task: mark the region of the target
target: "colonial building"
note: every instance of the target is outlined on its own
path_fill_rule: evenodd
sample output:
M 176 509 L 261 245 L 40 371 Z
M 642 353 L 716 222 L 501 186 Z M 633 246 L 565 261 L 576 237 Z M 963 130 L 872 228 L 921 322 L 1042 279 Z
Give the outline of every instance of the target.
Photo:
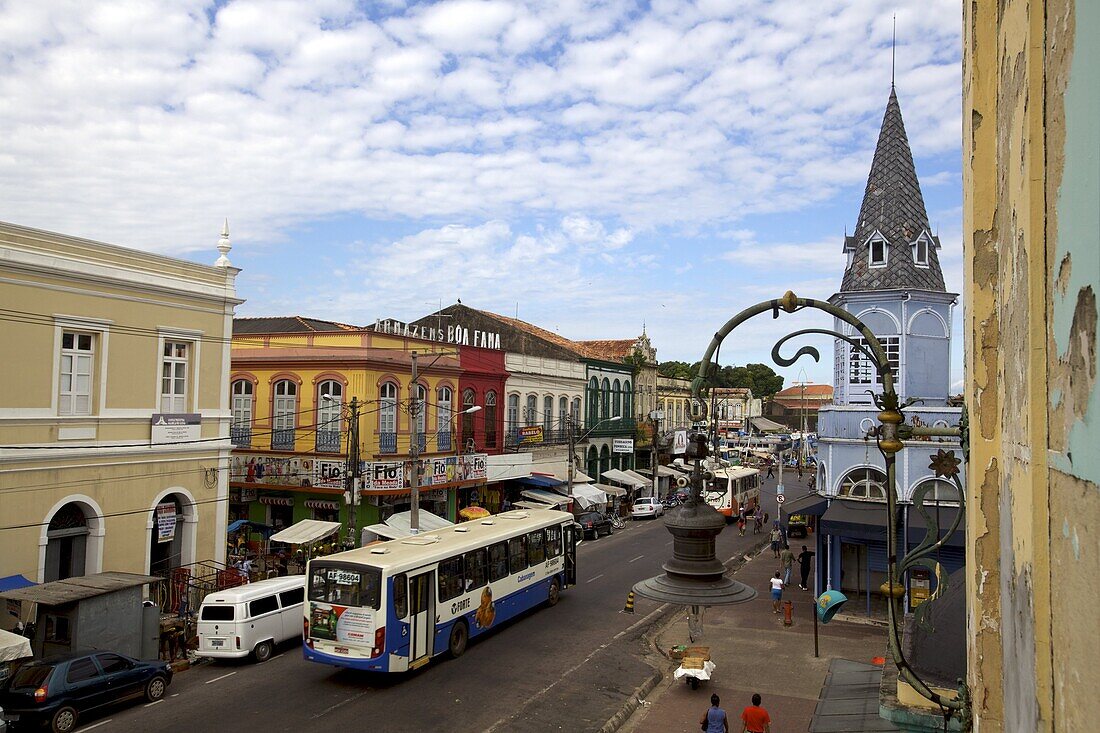
M 10 317 L 4 324 L 5 378 L 0 385 L 0 561 L 4 575 L 18 573 L 38 583 L 108 571 L 161 574 L 200 561 L 224 561 L 229 459 L 229 348 L 238 270 L 229 265 L 228 226 L 223 230 L 218 261 L 210 266 L 5 223 L 0 225 L 0 286 Z
M 618 365 L 628 364 L 632 369 L 633 400 L 633 414 L 624 414 L 623 418 L 632 418 L 634 422 L 634 466 L 649 467 L 652 458 L 651 453 L 654 424 L 650 416 L 657 407 L 657 366 L 656 351 L 643 327 L 642 335 L 635 339 L 603 340 L 587 340 L 577 342 L 591 358 Z M 617 466 L 621 468 L 632 468 L 633 466 Z
M 905 411 L 913 425 L 958 426 L 961 408 L 949 407 L 951 319 L 957 295 L 946 291 L 939 258 L 940 242 L 930 228 L 896 93 L 891 90 L 856 226 L 843 244 L 847 262 L 841 289 L 829 299 L 867 324 L 882 344 L 896 376 L 895 386 L 900 398 L 922 400 Z M 886 578 L 885 465 L 867 429 L 876 424 L 877 410 L 868 392 L 881 393 L 882 380 L 866 356 L 846 341 L 834 341 L 835 403 L 819 408 L 817 489 L 832 500 L 820 523 L 818 589 L 839 588 L 856 601 L 850 605 L 871 607 L 871 595 Z M 943 526 L 958 504 L 954 486 L 934 476 L 928 462 L 938 448 L 960 450 L 958 440 L 937 439 L 933 441 L 906 441 L 906 449 L 898 454 L 897 487 L 904 514 L 901 542 L 915 545 L 923 536 L 923 525 L 908 526 L 909 504 L 917 487 L 931 482 Z M 950 573 L 964 564 L 961 532 L 940 554 L 939 560 Z M 837 318 L 834 329 L 858 340 L 859 333 Z
M 760 399 L 754 397 L 751 390 L 747 388 L 715 388 L 711 391 L 713 395 L 712 404 L 708 408 L 715 423 L 719 435 L 723 437 L 736 435 L 749 429 L 749 422 L 752 418 L 761 416 L 762 407 Z
M 812 433 L 817 431 L 819 410 L 824 406 L 833 403 L 834 391 L 832 384 L 795 384 L 776 393 L 768 402 L 766 412 L 768 418 L 787 427 L 792 431 L 801 431 L 804 425 L 806 431 Z
M 659 428 L 662 433 L 672 430 L 691 428 L 691 380 L 657 375 L 657 408 L 662 414 Z

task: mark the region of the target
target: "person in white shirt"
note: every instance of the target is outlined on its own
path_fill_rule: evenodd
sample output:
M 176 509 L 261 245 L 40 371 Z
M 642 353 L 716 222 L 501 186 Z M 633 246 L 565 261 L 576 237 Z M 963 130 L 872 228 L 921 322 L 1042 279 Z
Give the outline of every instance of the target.
M 771 595 L 773 602 L 773 612 L 777 615 L 780 611 L 780 605 L 782 598 L 782 593 L 784 586 L 781 572 L 777 571 L 774 577 L 770 579 L 771 587 Z

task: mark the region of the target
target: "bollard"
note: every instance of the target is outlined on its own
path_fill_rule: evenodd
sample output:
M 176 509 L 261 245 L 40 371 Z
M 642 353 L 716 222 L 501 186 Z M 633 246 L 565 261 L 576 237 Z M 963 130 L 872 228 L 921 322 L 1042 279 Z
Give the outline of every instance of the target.
M 634 614 L 634 603 L 635 595 L 633 591 L 629 591 L 626 603 L 622 613 Z
M 788 600 L 783 602 L 783 620 L 784 626 L 789 627 L 793 625 L 793 605 L 792 601 Z

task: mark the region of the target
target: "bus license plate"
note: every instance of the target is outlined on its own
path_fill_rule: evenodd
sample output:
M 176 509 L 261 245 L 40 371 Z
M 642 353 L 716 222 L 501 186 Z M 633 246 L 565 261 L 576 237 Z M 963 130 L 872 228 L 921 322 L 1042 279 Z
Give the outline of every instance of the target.
M 350 650 L 348 647 L 336 646 L 334 650 L 336 653 L 343 654 L 349 654 Z
M 225 639 L 211 639 L 209 640 L 211 647 L 224 647 Z

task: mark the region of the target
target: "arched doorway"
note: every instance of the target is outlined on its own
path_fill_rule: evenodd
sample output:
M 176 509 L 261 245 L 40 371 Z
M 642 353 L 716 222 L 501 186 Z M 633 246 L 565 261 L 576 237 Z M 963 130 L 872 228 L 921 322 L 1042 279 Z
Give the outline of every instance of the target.
M 89 540 L 91 533 L 90 521 L 96 518 L 93 510 L 81 503 L 73 501 L 65 504 L 58 509 L 49 520 L 46 536 L 45 567 L 43 581 L 48 582 L 86 575 L 89 569 Z
M 190 497 L 177 493 L 169 493 L 156 502 L 152 510 L 149 544 L 149 574 L 167 576 L 172 569 L 187 565 L 193 562 L 193 551 L 194 507 Z
M 595 481 L 599 481 L 599 456 L 598 449 L 594 446 L 590 446 L 587 452 L 586 470 L 585 473 Z
M 611 455 L 610 450 L 607 444 L 604 444 L 600 450 L 599 470 L 597 476 L 602 477 L 603 473 L 611 469 L 612 465 L 611 460 Z M 598 481 L 599 480 L 595 475 L 593 478 Z

